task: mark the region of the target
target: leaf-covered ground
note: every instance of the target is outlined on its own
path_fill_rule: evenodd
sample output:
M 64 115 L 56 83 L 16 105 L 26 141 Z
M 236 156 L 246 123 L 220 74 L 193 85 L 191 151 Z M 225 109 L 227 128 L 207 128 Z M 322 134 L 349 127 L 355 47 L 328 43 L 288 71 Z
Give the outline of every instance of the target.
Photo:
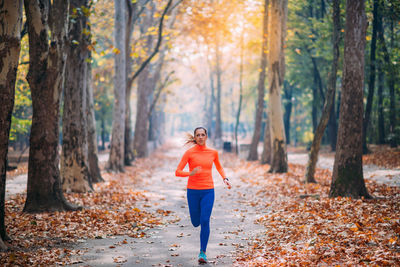
M 381 148 L 380 149 L 376 149 L 373 153 L 369 154 L 363 156 L 363 163 L 366 164 L 373 164 L 382 167 L 394 169 L 400 169 L 400 150 L 398 149 L 385 148 L 385 149 Z
M 255 221 L 265 226 L 265 233 L 248 243 L 248 247 L 237 253 L 238 264 L 250 266 L 291 265 L 353 266 L 357 265 L 374 266 L 400 266 L 400 189 L 366 181 L 367 188 L 376 198 L 372 200 L 341 198 L 328 198 L 331 176 L 330 170 L 318 170 L 316 175 L 318 184 L 303 184 L 304 166 L 290 164 L 290 171 L 286 174 L 267 174 L 268 166 L 260 166 L 256 163 L 239 162 L 231 157 L 229 161 L 231 165 L 241 166 L 236 168 L 237 175 L 244 183 L 254 185 L 255 195 L 247 197 L 247 205 L 258 206 L 260 217 Z M 311 197 L 300 198 L 301 195 L 311 195 Z
M 305 169 L 302 165 L 290 164 L 290 171 L 285 174 L 267 174 L 269 166 L 241 160 L 234 155 L 225 153 L 221 155 L 223 165 L 230 175 L 234 188 L 228 195 L 228 200 L 236 203 L 238 215 L 264 227 L 260 234 L 252 237 L 247 231 L 246 226 L 236 232 L 244 243 L 229 243 L 229 238 L 217 246 L 231 245 L 237 249 L 233 254 L 220 255 L 224 257 L 232 257 L 236 265 L 243 266 L 299 265 L 314 266 L 400 266 L 400 187 L 391 187 L 366 180 L 368 191 L 376 198 L 372 200 L 341 198 L 328 198 L 331 176 L 331 171 L 318 169 L 316 175 L 318 184 L 306 184 L 302 182 Z M 166 146 L 150 158 L 136 161 L 134 167 L 127 167 L 125 174 L 103 173 L 106 182 L 95 185 L 94 192 L 86 194 L 66 194 L 69 201 L 85 206 L 83 210 L 74 212 L 60 212 L 31 215 L 22 213 L 25 198 L 22 194 L 14 196 L 6 202 L 6 225 L 8 233 L 14 240 L 9 243 L 10 251 L 0 253 L 0 266 L 16 266 L 71 264 L 80 255 L 86 252 L 75 248 L 74 244 L 90 239 L 105 239 L 121 235 L 136 238 L 146 237 L 152 228 L 162 225 L 167 226 L 178 220 L 167 210 L 158 208 L 157 200 L 153 199 L 151 193 L 143 190 L 145 184 L 147 189 L 160 180 L 150 179 L 161 166 L 170 166 L 170 177 L 173 175 L 180 153 L 169 153 L 175 148 Z M 384 152 L 378 151 L 364 157 L 364 162 L 381 166 L 396 167 L 400 158 L 395 150 Z M 180 252 L 167 257 L 178 258 L 184 249 L 180 247 Z M 177 244 L 176 235 L 174 240 L 167 240 L 168 244 Z M 219 259 L 209 259 L 217 264 Z M 116 264 L 125 262 L 117 259 Z M 195 231 L 188 227 L 187 231 Z
M 144 237 L 148 229 L 163 223 L 163 217 L 170 213 L 160 209 L 152 213 L 147 212 L 140 207 L 148 205 L 149 200 L 141 190 L 133 190 L 134 186 L 140 184 L 141 176 L 145 174 L 151 174 L 154 164 L 151 159 L 137 161 L 134 167 L 127 167 L 125 174 L 114 174 L 106 173 L 102 175 L 106 182 L 94 185 L 94 192 L 83 194 L 66 194 L 66 198 L 71 202 L 83 206 L 83 210 L 71 212 L 59 212 L 36 214 L 30 214 L 22 213 L 23 206 L 25 201 L 25 195 L 21 194 L 13 196 L 6 203 L 6 210 L 5 223 L 8 233 L 13 239 L 9 244 L 10 250 L 6 252 L 0 252 L 0 266 L 28 266 L 66 264 L 71 263 L 70 257 L 83 252 L 71 249 L 74 242 L 90 239 L 102 239 L 110 236 L 123 235 L 131 237 Z

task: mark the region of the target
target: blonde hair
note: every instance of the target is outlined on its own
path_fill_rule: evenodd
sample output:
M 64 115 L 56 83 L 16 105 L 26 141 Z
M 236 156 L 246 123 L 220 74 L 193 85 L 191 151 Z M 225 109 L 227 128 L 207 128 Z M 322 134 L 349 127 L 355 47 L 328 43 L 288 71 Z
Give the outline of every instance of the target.
M 208 136 L 207 129 L 204 127 L 200 127 L 202 126 L 195 128 L 193 134 L 193 135 L 189 133 L 186 133 L 186 141 L 184 145 L 192 144 L 196 144 L 196 141 L 194 136 L 195 136 L 197 130 L 202 129 L 204 130 L 207 136 Z

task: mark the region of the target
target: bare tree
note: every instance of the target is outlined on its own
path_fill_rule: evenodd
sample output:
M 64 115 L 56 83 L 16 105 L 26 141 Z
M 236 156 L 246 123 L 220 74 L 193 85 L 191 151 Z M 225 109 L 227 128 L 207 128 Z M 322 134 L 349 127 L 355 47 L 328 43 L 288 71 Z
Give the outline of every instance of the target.
M 364 4 L 364 0 L 348 0 L 346 3 L 346 18 L 344 48 L 344 59 L 342 91 L 338 135 L 337 149 L 335 157 L 332 180 L 330 191 L 330 197 L 343 196 L 357 198 L 364 197 L 368 198 L 371 197 L 367 191 L 363 177 L 362 154 L 363 104 L 364 61 L 365 45 L 367 23 Z

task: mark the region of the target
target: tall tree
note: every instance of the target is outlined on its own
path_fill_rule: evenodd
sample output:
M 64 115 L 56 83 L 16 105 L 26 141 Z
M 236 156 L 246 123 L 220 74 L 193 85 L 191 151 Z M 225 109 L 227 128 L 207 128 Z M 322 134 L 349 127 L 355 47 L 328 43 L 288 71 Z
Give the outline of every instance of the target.
M 59 129 L 60 99 L 62 89 L 66 58 L 65 47 L 65 42 L 67 35 L 69 12 L 69 1 L 62 0 L 46 1 L 33 1 L 25 0 L 25 8 L 27 20 L 29 41 L 29 70 L 27 78 L 31 90 L 33 114 L 31 131 L 28 170 L 28 177 L 27 196 L 24 208 L 24 212 L 38 212 L 60 210 L 70 210 L 78 208 L 67 202 L 62 192 L 59 165 L 59 155 L 58 151 Z
M 207 115 L 207 120 L 209 136 L 213 139 L 214 139 L 214 133 L 215 127 L 214 123 L 215 115 L 214 117 L 215 99 L 215 85 L 214 76 L 215 76 L 211 61 L 210 59 L 209 61 L 210 54 L 208 48 L 207 55 L 207 60 L 209 68 L 209 73 L 210 91 L 210 95 L 208 103 L 208 109 L 206 113 Z
M 148 33 L 149 29 L 155 25 L 157 15 L 156 11 L 157 7 L 155 3 L 150 3 L 150 8 L 146 10 L 147 14 L 143 19 L 140 30 L 145 37 L 145 51 L 152 51 L 151 55 L 144 61 L 140 67 L 141 71 L 138 77 L 137 86 L 138 93 L 135 128 L 135 133 L 133 141 L 134 153 L 135 156 L 140 158 L 148 156 L 149 124 L 150 98 L 156 87 L 157 83 L 161 77 L 160 74 L 164 58 L 163 51 L 159 57 L 158 65 L 157 63 L 150 63 L 151 59 L 158 53 L 162 43 L 163 29 L 163 24 L 166 14 L 171 10 L 172 0 L 169 0 L 164 9 L 159 22 L 158 23 L 158 35 L 156 43 L 154 43 L 154 35 Z
M 271 140 L 270 125 L 269 118 L 267 115 L 265 125 L 264 134 L 263 151 L 261 155 L 261 164 L 270 164 L 271 162 L 272 153 L 271 144 Z
M 384 78 L 383 63 L 381 57 L 379 57 L 377 61 L 378 82 L 378 144 L 384 144 L 385 142 L 385 127 L 383 101 Z
M 139 1 L 134 2 L 130 0 L 125 0 L 126 6 L 127 15 L 126 24 L 126 49 L 125 53 L 126 67 L 126 99 L 125 106 L 126 104 L 125 117 L 125 122 L 124 145 L 124 164 L 127 166 L 131 165 L 131 163 L 134 159 L 132 137 L 132 129 L 131 116 L 132 114 L 130 102 L 132 87 L 129 83 L 129 76 L 132 71 L 133 60 L 131 56 L 132 46 L 131 41 L 135 23 L 138 17 L 138 10 L 137 6 Z
M 284 111 L 284 124 L 286 140 L 286 144 L 290 144 L 290 125 L 291 127 L 290 121 L 293 103 L 292 99 L 293 93 L 293 86 L 286 81 L 284 81 L 283 91 Z
M 148 52 L 152 51 L 145 60 L 141 63 L 139 67 L 128 81 L 128 87 L 132 86 L 133 81 L 138 77 L 137 86 L 138 84 L 138 93 L 137 109 L 135 127 L 135 135 L 133 141 L 133 153 L 134 157 L 146 157 L 148 154 L 147 144 L 149 136 L 149 117 L 148 115 L 150 106 L 149 102 L 149 98 L 158 80 L 159 74 L 159 68 L 155 68 L 155 73 L 151 73 L 152 65 L 150 62 L 159 51 L 163 38 L 163 24 L 167 14 L 171 9 L 173 0 L 169 0 L 165 6 L 158 24 L 158 31 L 156 44 L 154 41 L 153 34 L 149 34 L 149 29 L 154 26 L 155 21 L 156 3 L 151 2 L 146 15 L 143 19 L 140 30 L 142 35 L 145 36 L 144 44 L 145 46 L 144 50 Z M 173 8 L 181 2 L 178 2 Z
M 264 2 L 263 21 L 262 40 L 260 69 L 257 90 L 257 103 L 256 112 L 255 125 L 252 140 L 248 157 L 248 160 L 251 161 L 258 160 L 258 145 L 260 140 L 262 119 L 264 108 L 266 69 L 267 63 L 267 56 L 268 34 L 268 10 L 269 0 L 265 0 Z
M 240 39 L 240 56 L 239 77 L 239 96 L 238 107 L 236 117 L 235 130 L 234 134 L 235 138 L 235 154 L 239 154 L 238 133 L 238 129 L 240 121 L 241 109 L 242 109 L 243 93 L 243 68 L 244 48 L 244 33 L 245 29 L 243 24 Z
M 87 104 L 86 102 L 87 125 L 87 130 L 88 150 L 89 174 L 92 183 L 96 183 L 104 181 L 102 177 L 99 165 L 98 152 L 97 138 L 96 129 L 96 124 L 94 104 L 93 90 L 92 75 L 92 71 L 91 62 L 87 62 L 88 67 L 87 68 L 88 70 L 86 91 L 86 98 Z M 88 57 L 91 58 L 91 56 Z
M 380 14 L 379 1 L 381 0 L 374 0 L 373 7 L 373 14 L 372 31 L 371 44 L 370 53 L 369 72 L 368 91 L 367 100 L 365 110 L 363 125 L 363 153 L 368 153 L 367 140 L 367 133 L 370 121 L 370 117 L 372 108 L 372 104 L 374 97 L 375 86 L 376 68 L 376 54 L 377 32 L 377 27 Z
M 115 45 L 116 49 L 114 67 L 115 71 L 114 82 L 114 97 L 113 116 L 112 135 L 110 153 L 106 168 L 112 171 L 119 172 L 124 172 L 124 152 L 125 124 L 126 92 L 126 60 L 125 56 L 126 50 L 126 29 L 125 0 L 115 0 Z
M 326 127 L 329 121 L 335 96 L 337 75 L 339 55 L 340 29 L 340 0 L 333 0 L 333 10 L 332 14 L 333 26 L 333 33 L 332 37 L 333 47 L 333 55 L 332 68 L 328 80 L 328 89 L 326 95 L 323 111 L 313 139 L 309 155 L 309 157 L 306 169 L 305 181 L 309 183 L 316 183 L 314 176 L 316 164 L 318 160 L 318 155 L 323 135 Z
M 377 37 L 380 45 L 387 71 L 388 71 L 387 80 L 388 85 L 389 89 L 389 99 L 390 103 L 389 114 L 389 124 L 390 122 L 389 131 L 389 142 L 391 147 L 397 147 L 396 132 L 396 100 L 395 95 L 396 73 L 396 68 L 392 62 L 386 43 L 384 33 L 384 29 L 383 25 L 382 18 L 379 18 L 377 26 Z
M 215 129 L 214 140 L 219 147 L 222 143 L 222 130 L 221 105 L 222 83 L 222 69 L 221 62 L 222 64 L 221 42 L 220 37 L 218 33 L 215 36 L 215 64 L 216 86 L 216 93 L 217 93 L 215 101 L 216 107 Z
M 148 114 L 150 106 L 149 98 L 156 84 L 152 74 L 156 72 L 154 64 L 149 63 L 138 76 L 137 87 L 137 102 L 135 128 L 135 133 L 133 141 L 134 151 L 135 157 L 141 158 L 149 156 L 148 155 L 149 120 Z M 143 17 L 143 21 L 140 26 L 141 33 L 145 38 L 144 42 L 146 51 L 152 51 L 154 45 L 154 35 L 150 34 L 146 34 L 151 26 L 152 28 L 155 22 L 156 4 L 154 3 L 149 3 L 150 7 L 146 10 L 145 17 Z
M 346 17 L 344 47 L 344 52 L 343 81 L 341 90 L 342 94 L 339 123 L 337 149 L 335 157 L 330 193 L 330 197 L 343 196 L 357 198 L 364 197 L 369 198 L 370 196 L 366 189 L 363 176 L 362 155 L 363 96 L 364 68 L 364 61 L 366 32 L 367 24 L 365 12 L 364 0 L 346 0 Z
M 284 49 L 284 42 L 286 34 L 287 6 L 287 0 L 277 1 L 279 0 L 271 0 L 269 18 L 269 44 L 268 63 L 269 101 L 268 116 L 270 120 L 271 146 L 272 159 L 270 171 L 280 173 L 287 172 L 288 167 L 285 134 L 284 130 L 283 115 L 281 99 L 281 90 L 283 83 L 285 70 Z
M 0 20 L 2 25 L 0 28 L 0 110 L 0 251 L 7 248 L 3 241 L 9 239 L 6 231 L 4 219 L 5 215 L 5 197 L 6 177 L 7 159 L 9 139 L 12 113 L 14 104 L 16 79 L 21 43 L 22 10 L 23 4 L 22 0 L 4 0 L 0 6 Z
M 63 190 L 69 192 L 83 193 L 92 190 L 91 176 L 89 171 L 88 150 L 88 137 L 87 128 L 88 124 L 87 103 L 87 98 L 88 76 L 91 74 L 88 68 L 89 52 L 90 38 L 89 40 L 90 31 L 88 27 L 88 18 L 90 14 L 89 0 L 70 0 L 70 22 L 68 34 L 67 61 L 65 73 L 64 102 L 62 125 L 63 129 L 63 135 L 61 161 L 60 167 Z
M 332 151 L 336 151 L 337 132 L 337 120 L 335 104 L 335 98 L 336 92 L 333 98 L 333 101 L 330 113 L 330 116 L 328 124 L 328 137 L 331 148 Z

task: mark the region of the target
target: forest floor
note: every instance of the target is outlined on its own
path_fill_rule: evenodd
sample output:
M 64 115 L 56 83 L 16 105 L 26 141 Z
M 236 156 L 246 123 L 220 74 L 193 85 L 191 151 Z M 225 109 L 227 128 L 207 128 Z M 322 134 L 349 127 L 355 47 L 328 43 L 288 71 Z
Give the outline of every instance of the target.
M 330 153 L 321 153 L 316 176 L 318 184 L 302 184 L 307 158 L 306 152 L 292 149 L 289 154 L 289 172 L 285 174 L 267 174 L 268 165 L 261 165 L 257 162 L 247 162 L 230 153 L 221 153 L 221 161 L 233 184 L 233 190 L 225 189 L 218 175 L 214 173 L 216 196 L 211 222 L 211 234 L 208 249 L 209 265 L 229 266 L 236 265 L 242 266 L 283 265 L 297 264 L 302 265 L 400 265 L 400 151 L 385 148 L 364 157 L 364 174 L 368 190 L 376 198 L 372 200 L 341 198 L 330 199 L 328 196 L 334 155 Z M 84 195 L 66 194 L 68 199 L 85 207 L 82 211 L 38 214 L 34 215 L 21 213 L 25 199 L 26 179 L 26 167 L 22 167 L 8 174 L 6 201 L 6 225 L 8 233 L 14 239 L 9 243 L 10 251 L 0 253 L 0 265 L 51 265 L 90 266 L 197 266 L 197 256 L 199 245 L 199 228 L 194 228 L 190 222 L 185 194 L 186 179 L 175 177 L 174 171 L 185 148 L 172 141 L 153 153 L 150 158 L 137 160 L 134 166 L 126 168 L 125 174 L 103 173 L 104 183 L 96 184 L 93 192 Z M 300 198 L 306 194 L 313 197 Z

